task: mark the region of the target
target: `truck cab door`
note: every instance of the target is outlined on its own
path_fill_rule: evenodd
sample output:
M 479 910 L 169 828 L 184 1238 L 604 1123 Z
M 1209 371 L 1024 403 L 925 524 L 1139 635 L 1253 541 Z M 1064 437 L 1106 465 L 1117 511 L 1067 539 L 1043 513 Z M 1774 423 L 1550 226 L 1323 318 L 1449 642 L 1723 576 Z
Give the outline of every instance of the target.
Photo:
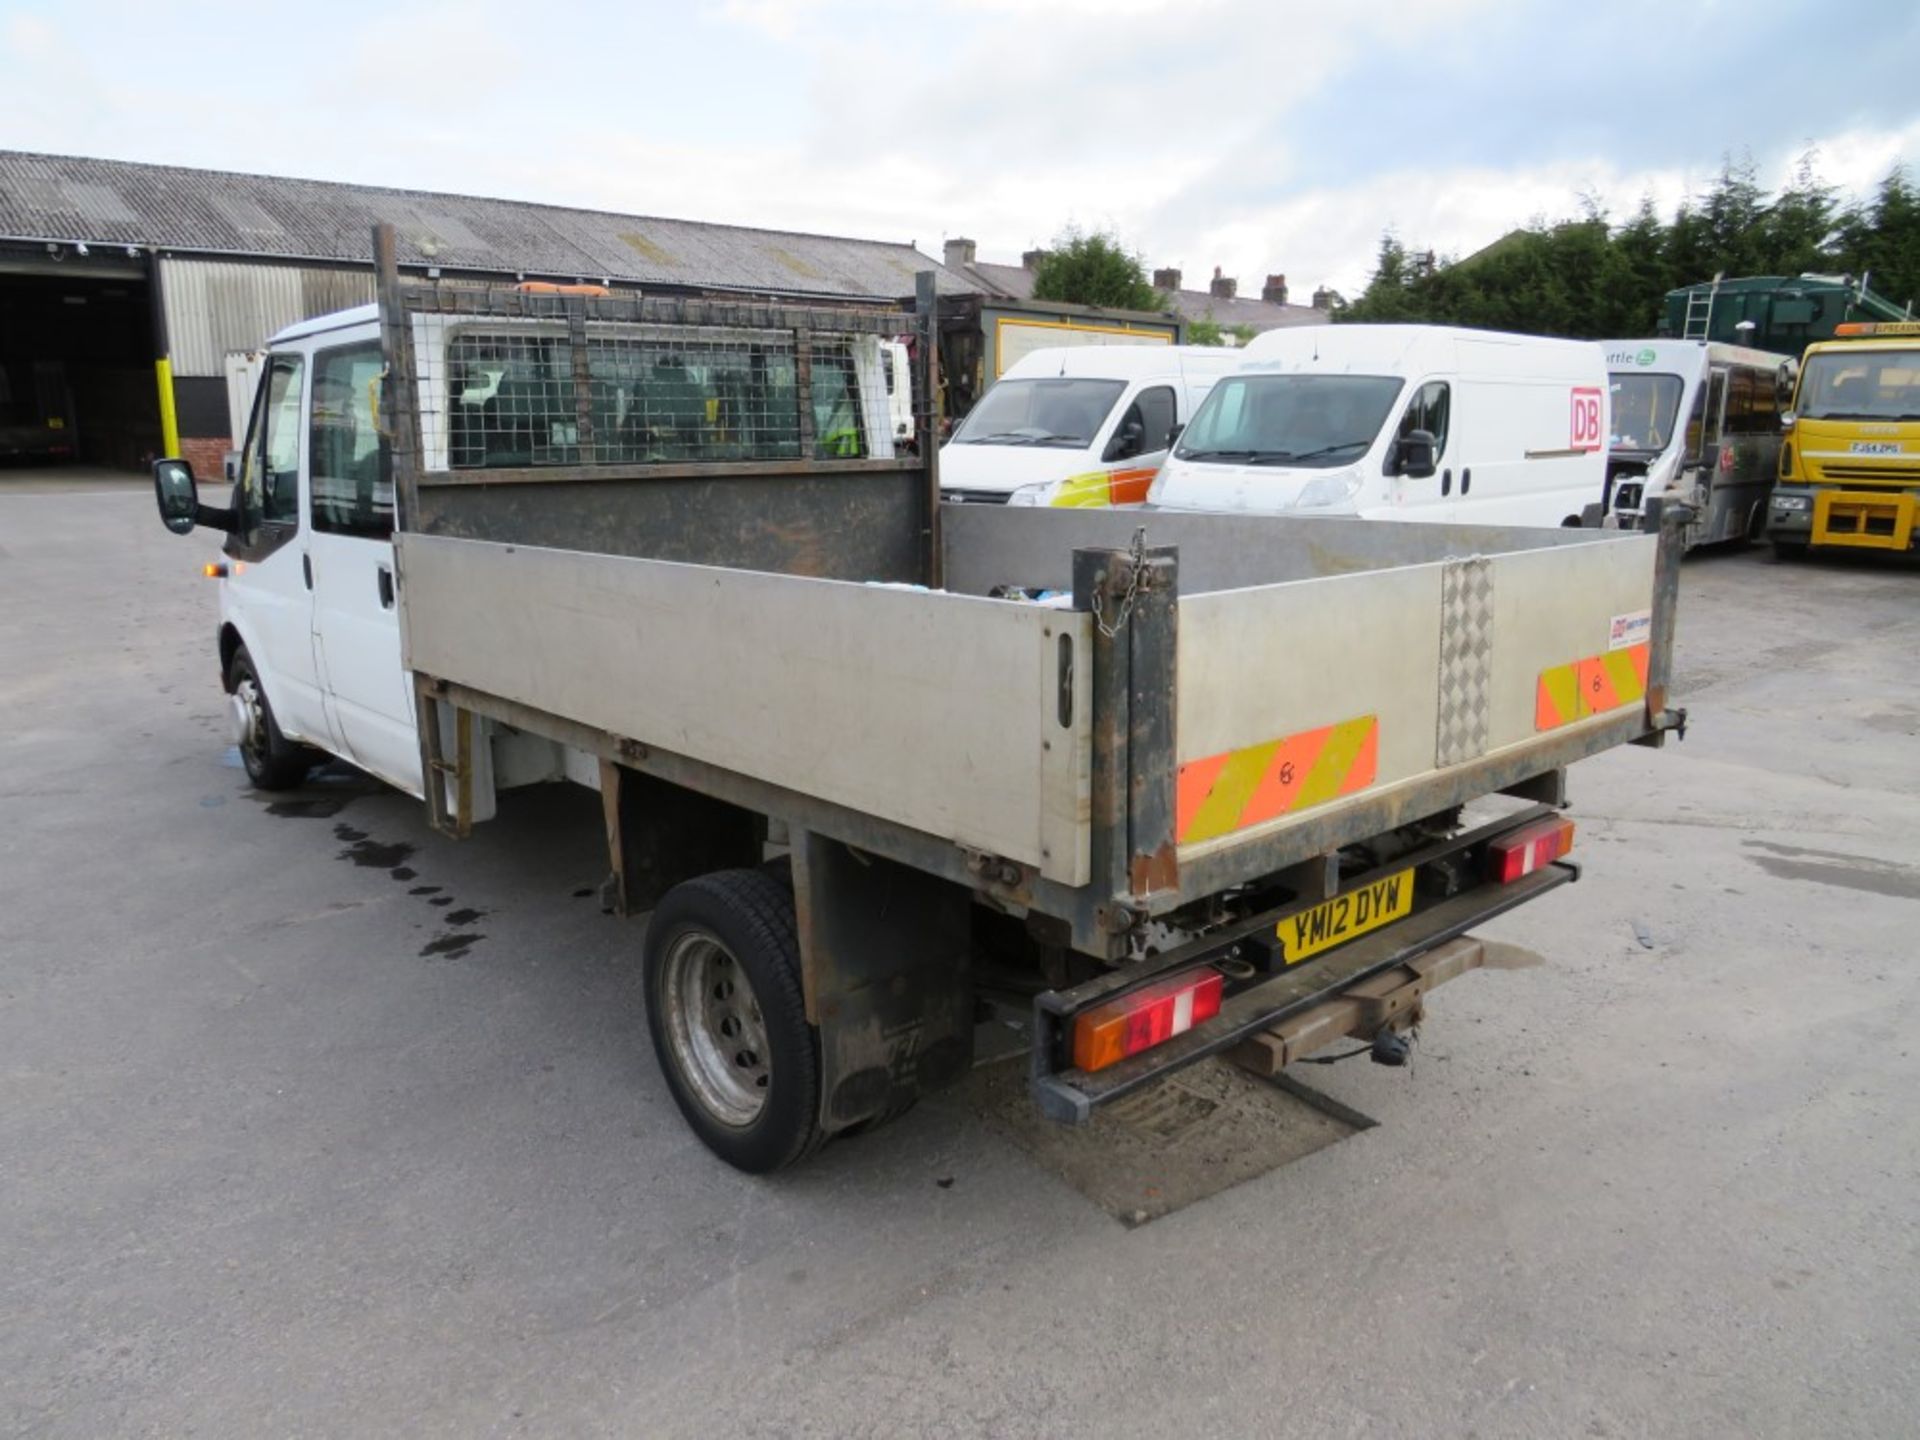
M 312 635 L 322 681 L 346 758 L 385 781 L 414 795 L 422 794 L 421 769 L 411 684 L 402 664 L 397 587 L 392 539 L 395 512 L 393 486 L 377 423 L 383 359 L 377 339 L 314 352 L 308 437 L 313 594 Z
M 225 614 L 241 632 L 283 734 L 337 753 L 340 743 L 329 721 L 312 642 L 313 575 L 301 494 L 301 449 L 306 360 L 299 352 L 282 352 L 268 357 L 257 392 L 234 493 L 236 528 L 224 547 L 232 561 L 223 599 Z

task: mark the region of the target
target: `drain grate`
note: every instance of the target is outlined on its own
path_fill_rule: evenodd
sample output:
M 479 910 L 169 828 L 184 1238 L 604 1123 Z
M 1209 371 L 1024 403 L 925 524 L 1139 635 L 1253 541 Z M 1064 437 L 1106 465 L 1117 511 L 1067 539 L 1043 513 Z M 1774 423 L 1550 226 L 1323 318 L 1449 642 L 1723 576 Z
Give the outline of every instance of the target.
M 965 1092 L 968 1107 L 1047 1170 L 1059 1176 L 1107 1213 L 1129 1226 L 1146 1223 L 1331 1145 L 1372 1124 L 1370 1119 L 1285 1078 L 1263 1081 L 1221 1061 L 1205 1061 L 1160 1084 L 1102 1107 L 1087 1125 L 1068 1128 L 1041 1119 L 1029 1098 L 1024 1056 L 976 1069 Z

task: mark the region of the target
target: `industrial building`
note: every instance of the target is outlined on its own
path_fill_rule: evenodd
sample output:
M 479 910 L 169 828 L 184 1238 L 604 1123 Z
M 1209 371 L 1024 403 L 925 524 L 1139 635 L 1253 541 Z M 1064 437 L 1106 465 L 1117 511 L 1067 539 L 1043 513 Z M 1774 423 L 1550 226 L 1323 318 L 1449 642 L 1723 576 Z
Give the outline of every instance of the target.
M 766 230 L 472 197 L 0 150 L 0 453 L 134 467 L 163 452 L 186 456 L 202 474 L 216 474 L 245 413 L 250 353 L 286 324 L 372 300 L 371 229 L 379 221 L 394 224 L 403 267 L 447 279 L 583 281 L 669 293 L 725 292 L 893 305 L 914 293 L 916 272 L 932 270 L 943 296 L 979 288 L 906 244 Z

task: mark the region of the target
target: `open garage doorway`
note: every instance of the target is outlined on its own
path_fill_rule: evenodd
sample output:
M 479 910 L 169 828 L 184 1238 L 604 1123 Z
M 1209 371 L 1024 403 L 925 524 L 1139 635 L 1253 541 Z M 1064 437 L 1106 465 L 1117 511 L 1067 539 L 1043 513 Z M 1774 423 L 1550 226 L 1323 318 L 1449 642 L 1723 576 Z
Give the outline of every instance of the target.
M 89 265 L 77 255 L 60 261 L 0 256 L 0 465 L 77 463 L 133 471 L 142 468 L 161 448 L 161 427 L 155 373 L 150 283 L 143 265 Z

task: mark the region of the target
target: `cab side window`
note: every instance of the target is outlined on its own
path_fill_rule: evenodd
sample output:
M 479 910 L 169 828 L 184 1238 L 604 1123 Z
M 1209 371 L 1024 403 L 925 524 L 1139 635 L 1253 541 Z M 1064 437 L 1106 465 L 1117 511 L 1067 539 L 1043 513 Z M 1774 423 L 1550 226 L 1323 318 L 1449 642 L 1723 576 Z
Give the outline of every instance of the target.
M 269 361 L 252 435 L 242 461 L 240 488 L 249 530 L 258 522 L 292 525 L 298 522 L 298 480 L 303 361 L 298 355 L 275 355 Z
M 322 352 L 315 357 L 309 450 L 312 523 L 315 530 L 382 540 L 390 539 L 394 526 L 393 486 L 386 472 L 376 417 L 383 360 L 379 344 L 364 344 Z
M 1434 436 L 1436 462 L 1444 455 L 1447 443 L 1450 415 L 1450 388 L 1446 381 L 1435 381 L 1423 385 L 1415 394 L 1401 420 L 1396 439 L 1403 439 L 1416 430 L 1426 430 Z M 1391 448 L 1388 452 L 1390 459 L 1397 451 Z
M 1704 446 L 1720 443 L 1722 432 L 1722 417 L 1727 392 L 1727 371 L 1719 369 L 1710 371 L 1709 383 L 1701 387 L 1697 393 L 1695 407 L 1688 426 L 1688 455 L 1697 461 L 1702 455 Z
M 1155 386 L 1142 391 L 1128 407 L 1115 431 L 1103 458 L 1112 461 L 1165 450 L 1170 446 L 1176 415 L 1175 395 L 1171 387 Z M 1128 441 L 1129 434 L 1138 435 L 1137 441 Z

